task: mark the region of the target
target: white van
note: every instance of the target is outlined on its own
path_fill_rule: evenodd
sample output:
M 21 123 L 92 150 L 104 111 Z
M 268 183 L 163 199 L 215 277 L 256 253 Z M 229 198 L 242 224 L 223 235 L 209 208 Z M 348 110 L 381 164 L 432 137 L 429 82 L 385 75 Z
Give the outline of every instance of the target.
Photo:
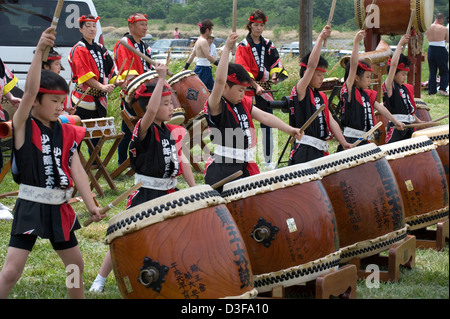
M 9 69 L 19 80 L 18 87 L 23 90 L 27 73 L 32 60 L 35 48 L 42 32 L 50 26 L 57 3 L 57 0 L 0 0 L 0 57 Z M 62 65 L 65 70 L 60 73 L 69 83 L 71 75 L 71 70 L 67 58 L 72 47 L 80 40 L 82 36 L 79 30 L 78 18 L 82 15 L 92 14 L 94 16 L 98 16 L 95 7 L 91 0 L 66 0 L 63 7 L 56 30 L 57 34 L 55 45 L 55 50 L 62 55 Z M 98 21 L 97 34 L 95 41 L 103 44 L 102 31 Z M 12 93 L 17 96 L 22 96 L 17 91 Z

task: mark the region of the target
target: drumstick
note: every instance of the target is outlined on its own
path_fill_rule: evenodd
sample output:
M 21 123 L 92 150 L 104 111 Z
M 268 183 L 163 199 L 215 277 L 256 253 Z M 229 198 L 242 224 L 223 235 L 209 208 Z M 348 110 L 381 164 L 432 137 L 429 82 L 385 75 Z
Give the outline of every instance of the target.
M 372 12 L 373 8 L 374 4 L 375 6 L 376 0 L 373 0 L 371 5 L 369 9 L 369 13 Z M 366 19 L 367 17 L 365 16 L 361 30 L 364 30 L 366 27 Z
M 134 57 L 132 57 L 132 59 L 128 69 L 125 75 L 125 80 L 126 80 L 128 76 L 132 66 L 134 62 Z
M 129 196 L 131 194 L 142 186 L 143 184 L 142 182 L 138 182 L 138 183 L 115 199 L 112 202 L 106 206 L 100 209 L 100 214 L 104 214 L 105 213 L 114 207 Z M 91 216 L 89 219 L 85 221 L 83 225 L 85 226 L 85 227 L 89 225 L 93 222 L 93 218 Z
M 232 15 L 232 31 L 233 33 L 236 32 L 237 26 L 237 0 L 233 0 Z M 232 53 L 233 57 L 236 53 L 236 45 L 233 45 Z
M 414 123 L 410 124 L 406 124 L 405 123 L 404 128 L 413 128 L 425 126 L 436 126 L 440 125 L 440 123 L 435 121 L 428 121 L 430 122 Z
M 374 132 L 384 123 L 380 121 L 371 129 L 367 132 L 360 138 L 355 142 L 352 144 L 354 148 L 355 147 L 360 144 L 363 140 L 365 140 Z
M 156 66 L 156 62 L 138 50 L 131 46 L 123 39 L 119 42 L 126 48 L 130 51 L 142 58 L 152 65 L 155 66 Z M 167 75 L 169 76 L 173 76 L 173 74 L 172 72 L 168 70 Z
M 332 5 L 331 7 L 329 16 L 327 25 L 331 25 L 331 22 L 333 18 L 336 5 L 337 0 L 333 0 Z M 323 44 L 324 47 L 328 46 L 327 45 L 327 40 L 326 38 Z
M 412 24 L 414 17 L 415 13 L 415 9 L 411 9 L 411 13 L 409 22 L 406 33 L 404 34 L 410 34 L 410 29 L 411 31 Z M 404 46 L 403 44 L 402 51 L 405 49 L 406 44 Z
M 125 58 L 118 72 L 118 76 L 117 74 L 115 81 L 113 83 L 115 86 L 118 80 L 119 76 L 121 76 L 121 74 L 125 65 L 125 64 L 127 60 L 127 58 Z
M 211 186 L 214 189 L 216 189 L 231 181 L 232 181 L 237 178 L 241 176 L 244 173 L 240 170 L 231 175 L 219 181 Z
M 54 14 L 52 21 L 51 26 L 55 28 L 55 30 L 56 30 L 59 19 L 62 9 L 64 2 L 64 0 L 58 0 L 58 1 Z M 42 61 L 45 62 L 48 60 L 48 57 L 51 47 L 47 47 L 43 53 Z
M 322 104 L 320 108 L 316 110 L 314 114 L 306 121 L 300 129 L 299 132 L 304 132 L 306 129 L 325 108 L 325 104 Z M 287 141 L 280 156 L 276 166 L 275 165 L 275 169 L 278 168 L 278 164 L 279 165 L 284 154 L 286 150 L 288 145 L 293 143 L 294 141 L 294 137 L 290 136 Z
M 431 121 L 432 122 L 438 122 L 444 119 L 449 117 L 449 114 L 442 116 L 436 119 Z
M 73 108 L 75 110 L 84 98 L 88 93 L 90 91 L 91 87 L 89 87 L 83 94 L 77 102 Z

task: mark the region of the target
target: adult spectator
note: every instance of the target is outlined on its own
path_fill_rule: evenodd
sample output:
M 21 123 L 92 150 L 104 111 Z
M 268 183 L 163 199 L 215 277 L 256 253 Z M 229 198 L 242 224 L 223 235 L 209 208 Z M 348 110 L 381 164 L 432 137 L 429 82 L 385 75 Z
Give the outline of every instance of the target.
M 441 95 L 448 96 L 447 88 L 449 81 L 448 77 L 449 75 L 449 71 L 448 62 L 449 56 L 445 46 L 449 41 L 449 31 L 444 25 L 445 17 L 443 13 L 438 13 L 434 22 L 426 32 L 429 43 L 428 54 L 429 76 L 428 85 L 428 91 L 429 95 L 437 94 L 437 71 L 439 70 L 440 81 L 439 86 L 439 92 Z

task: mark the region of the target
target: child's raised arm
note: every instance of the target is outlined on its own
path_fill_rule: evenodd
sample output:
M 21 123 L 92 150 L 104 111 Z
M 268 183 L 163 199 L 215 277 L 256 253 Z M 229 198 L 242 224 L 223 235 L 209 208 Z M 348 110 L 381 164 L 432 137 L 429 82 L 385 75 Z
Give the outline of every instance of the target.
M 365 30 L 361 30 L 356 33 L 354 40 L 352 52 L 350 60 L 348 63 L 350 63 L 350 68 L 348 76 L 346 80 L 346 84 L 348 92 L 348 97 L 349 101 L 350 101 L 352 93 L 351 91 L 354 83 L 359 61 L 359 47 L 360 41 L 364 39 L 365 35 Z
M 403 45 L 409 42 L 410 36 L 409 34 L 405 34 L 400 40 L 398 44 L 391 60 L 390 69 L 388 76 L 386 79 L 385 85 L 387 90 L 388 96 L 388 97 L 392 96 L 393 88 L 393 83 L 396 72 Z
M 221 99 L 227 82 L 228 68 L 229 62 L 227 58 L 222 58 L 219 62 L 215 75 L 215 81 L 213 89 L 208 99 L 209 113 L 214 116 L 221 112 L 220 105 Z M 228 37 L 222 53 L 222 57 L 228 57 L 234 45 L 238 38 L 238 34 L 233 31 Z
M 141 121 L 138 134 L 140 139 L 144 139 L 146 135 L 149 128 L 154 120 L 161 103 L 161 98 L 164 86 L 166 81 L 166 77 L 168 69 L 166 65 L 162 64 L 157 64 L 155 69 L 159 76 L 155 87 L 147 105 L 145 113 Z
M 297 86 L 297 91 L 298 97 L 301 102 L 305 96 L 306 90 L 312 79 L 315 71 L 318 65 L 321 53 L 321 49 L 324 41 L 331 35 L 331 27 L 328 25 L 326 25 L 321 32 L 318 37 L 309 58 L 307 68 L 303 75 L 303 77 L 298 81 Z
M 56 37 L 54 33 L 55 27 L 48 27 L 42 34 L 37 45 L 35 52 L 26 80 L 24 92 L 23 96 L 18 108 L 13 117 L 14 135 L 14 145 L 17 150 L 23 145 L 25 136 L 25 124 L 37 95 L 39 91 L 41 74 L 43 52 L 48 47 L 54 47 L 54 42 Z

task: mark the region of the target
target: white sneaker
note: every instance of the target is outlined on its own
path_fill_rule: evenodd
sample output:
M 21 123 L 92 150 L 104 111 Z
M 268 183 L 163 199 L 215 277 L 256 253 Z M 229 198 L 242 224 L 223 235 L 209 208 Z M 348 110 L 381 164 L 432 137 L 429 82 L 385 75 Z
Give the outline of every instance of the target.
M 275 169 L 275 165 L 271 162 L 267 163 L 265 163 L 265 166 L 267 171 Z
M 92 292 L 102 292 L 104 288 L 105 284 L 107 278 L 105 278 L 98 274 L 91 287 L 89 291 Z
M 3 220 L 12 220 L 13 218 L 13 216 L 9 208 L 6 206 L 0 203 L 0 219 Z

